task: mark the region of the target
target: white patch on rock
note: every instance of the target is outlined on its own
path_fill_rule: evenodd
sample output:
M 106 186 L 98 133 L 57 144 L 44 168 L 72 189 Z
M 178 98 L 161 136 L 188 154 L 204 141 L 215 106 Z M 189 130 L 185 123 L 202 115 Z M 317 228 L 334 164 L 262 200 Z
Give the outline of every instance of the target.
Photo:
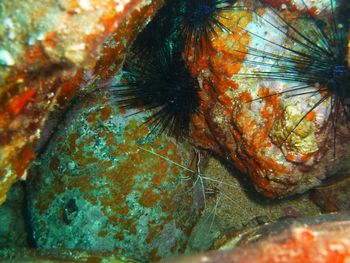
M 12 56 L 9 51 L 8 51 L 4 49 L 0 49 L 0 65 L 7 66 L 12 66 L 16 63 L 15 62 Z

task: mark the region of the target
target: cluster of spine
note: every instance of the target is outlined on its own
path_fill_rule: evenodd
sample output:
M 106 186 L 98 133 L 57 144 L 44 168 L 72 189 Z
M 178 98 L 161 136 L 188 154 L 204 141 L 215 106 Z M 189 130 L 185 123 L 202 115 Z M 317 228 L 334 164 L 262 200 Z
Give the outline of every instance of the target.
M 317 17 L 303 0 L 302 9 L 298 13 L 298 19 L 288 18 L 285 11 L 269 7 L 262 1 L 258 1 L 270 11 L 268 16 L 257 15 L 261 20 L 285 39 L 284 43 L 276 43 L 261 35 L 251 34 L 262 42 L 282 51 L 278 53 L 258 49 L 252 46 L 248 46 L 248 52 L 253 58 L 247 63 L 259 69 L 249 74 L 242 74 L 243 77 L 288 83 L 293 83 L 288 89 L 268 96 L 278 96 L 285 95 L 289 97 L 302 96 L 321 96 L 318 100 L 306 111 L 284 140 L 293 132 L 308 115 L 323 103 L 330 103 L 330 120 L 333 130 L 334 148 L 336 138 L 337 128 L 340 123 L 350 123 L 350 73 L 347 58 L 347 46 L 350 18 L 349 20 L 350 2 L 342 0 L 336 2 L 329 0 L 328 8 L 319 12 Z M 265 98 L 261 97 L 257 100 Z
M 229 0 L 168 0 L 138 37 L 131 48 L 130 54 L 124 66 L 123 83 L 111 87 L 120 106 L 127 108 L 138 108 L 142 111 L 149 110 L 153 112 L 145 122 L 152 125 L 152 130 L 157 133 L 166 132 L 177 137 L 183 137 L 188 134 L 191 117 L 198 112 L 200 101 L 198 94 L 200 87 L 197 79 L 192 77 L 182 56 L 190 49 L 194 47 L 196 56 L 201 55 L 204 47 L 209 47 L 210 39 L 216 35 L 217 30 L 228 30 L 219 20 L 219 16 L 232 9 L 235 1 Z
M 225 18 L 225 12 L 234 12 L 236 0 L 167 0 L 165 4 L 133 44 L 129 57 L 124 66 L 124 83 L 113 87 L 114 94 L 121 105 L 127 108 L 138 108 L 142 110 L 151 110 L 152 114 L 146 122 L 152 125 L 154 131 L 161 132 L 165 131 L 177 137 L 181 137 L 188 134 L 191 117 L 199 112 L 200 100 L 198 93 L 200 87 L 199 82 L 189 72 L 183 57 L 189 50 L 193 49 L 194 60 L 203 54 L 205 48 L 211 48 L 211 39 L 218 36 L 218 32 L 225 31 L 230 35 L 230 30 L 220 21 Z M 307 26 L 303 29 L 295 20 L 284 15 L 284 10 L 269 6 L 264 0 L 256 0 L 253 4 L 249 2 L 248 7 L 240 6 L 248 9 L 280 34 L 288 44 L 275 43 L 261 34 L 249 33 L 267 45 L 271 45 L 284 52 L 279 53 L 262 50 L 252 46 L 247 46 L 248 54 L 255 59 L 245 62 L 259 69 L 250 74 L 240 74 L 240 77 L 282 82 L 295 83 L 292 87 L 270 96 L 279 96 L 286 94 L 292 96 L 317 95 L 321 94 L 321 98 L 307 110 L 295 127 L 295 130 L 306 116 L 324 102 L 330 102 L 331 106 L 330 120 L 334 131 L 334 141 L 338 121 L 345 120 L 349 124 L 350 86 L 350 74 L 347 62 L 347 45 L 349 26 L 349 15 L 350 5 L 347 0 L 342 0 L 335 3 L 329 0 L 329 8 L 324 16 L 316 16 L 308 6 L 302 0 L 303 7 L 298 14 L 302 20 L 307 21 Z M 259 7 L 263 7 L 270 11 L 271 21 L 256 11 Z

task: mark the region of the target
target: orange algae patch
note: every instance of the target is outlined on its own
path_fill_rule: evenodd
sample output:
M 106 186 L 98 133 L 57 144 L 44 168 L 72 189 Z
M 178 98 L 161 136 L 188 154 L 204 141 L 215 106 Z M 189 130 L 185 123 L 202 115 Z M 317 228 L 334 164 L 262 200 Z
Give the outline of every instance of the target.
M 28 89 L 16 96 L 11 100 L 6 108 L 6 111 L 10 113 L 13 116 L 15 116 L 19 114 L 24 109 L 28 102 L 32 100 L 35 95 L 37 91 L 36 88 L 32 87 L 28 88 Z
M 158 250 L 157 248 L 153 248 L 150 253 L 150 257 L 152 260 L 153 261 L 158 261 L 162 258 L 158 255 Z
M 132 119 L 125 128 L 126 133 L 122 136 L 124 137 L 126 141 L 130 141 L 131 142 L 136 141 L 139 137 L 146 136 L 150 131 L 146 125 L 137 121 L 134 119 Z M 132 146 L 135 148 L 136 148 L 136 146 Z
M 58 35 L 56 32 L 52 32 L 48 34 L 47 34 L 43 41 L 45 46 L 47 47 L 54 48 L 57 46 L 57 43 L 56 43 Z
M 312 111 L 308 113 L 305 117 L 306 120 L 311 121 L 315 120 L 316 114 L 314 111 Z
M 67 82 L 63 83 L 60 87 L 58 91 L 59 95 L 57 102 L 60 106 L 64 106 L 66 102 L 70 101 L 77 93 L 80 82 L 81 83 L 83 75 L 83 70 L 79 69 L 75 74 L 73 78 Z
M 154 177 L 153 175 L 152 181 L 155 187 L 159 186 L 164 178 L 164 174 L 160 173 L 157 173 Z
M 282 9 L 290 11 L 296 11 L 298 10 L 298 6 L 292 1 L 296 1 L 294 0 L 263 0 L 264 2 L 272 7 L 280 9 Z M 298 12 L 305 13 L 312 15 L 313 17 L 317 17 L 319 13 L 319 10 L 317 9 L 318 8 L 314 6 L 312 7 L 308 7 L 306 8 L 304 7 Z
M 271 181 L 266 178 L 258 176 L 258 174 L 256 173 L 252 173 L 251 176 L 252 181 L 261 189 L 263 189 L 263 191 L 264 195 L 271 198 L 275 197 L 275 193 L 271 185 Z
M 31 47 L 27 50 L 26 57 L 27 62 L 31 64 L 39 63 L 42 64 L 48 64 L 48 58 L 43 48 L 43 46 L 37 44 L 32 47 Z
M 147 207 L 151 207 L 155 205 L 159 199 L 159 195 L 153 192 L 153 189 L 149 188 L 147 188 L 142 192 L 142 196 L 140 197 L 139 202 L 142 206 Z
M 27 146 L 23 148 L 19 154 L 16 161 L 13 164 L 14 169 L 18 177 L 18 178 L 22 176 L 28 165 L 31 161 L 35 159 L 36 155 L 34 151 L 30 146 Z
M 313 151 L 312 153 L 308 153 L 301 156 L 301 158 L 300 158 L 302 162 L 306 162 L 308 160 L 312 157 L 313 157 L 315 153 Z
M 242 63 L 244 58 L 247 51 L 246 47 L 249 43 L 250 39 L 249 35 L 244 29 L 247 25 L 252 19 L 251 13 L 244 11 L 237 11 L 233 12 L 230 12 L 230 15 L 227 15 L 228 19 L 221 19 L 220 21 L 227 27 L 231 30 L 230 34 L 223 32 L 217 37 L 212 42 L 215 51 L 218 55 L 212 57 L 211 62 L 214 66 L 216 72 L 222 72 L 225 76 L 230 77 L 235 74 L 239 72 Z
M 260 97 L 264 97 L 263 100 L 265 101 L 265 105 L 261 111 L 261 117 L 267 120 L 268 129 L 270 129 L 273 123 L 274 118 L 277 118 L 275 117 L 281 114 L 281 112 L 279 106 L 279 97 L 277 96 L 268 96 L 271 94 L 269 89 L 263 86 L 259 88 L 258 94 Z
M 134 10 L 128 17 L 127 21 L 122 21 L 119 25 L 117 29 L 112 35 L 109 41 L 105 43 L 99 59 L 94 69 L 96 71 L 93 73 L 104 79 L 109 78 L 117 73 L 123 60 L 125 54 L 129 48 L 128 44 L 135 38 L 139 29 L 143 26 L 140 26 L 142 22 L 147 20 L 151 18 L 162 5 L 163 1 L 152 1 L 152 3 L 138 10 Z M 106 17 L 105 20 L 109 23 L 110 18 Z
M 77 177 L 72 178 L 69 182 L 68 185 L 68 189 L 70 190 L 74 188 L 76 188 L 83 192 L 87 192 L 90 190 L 90 186 L 89 185 L 90 179 L 88 176 L 84 175 L 83 176 Z
M 109 232 L 105 229 L 101 229 L 98 234 L 99 237 L 106 237 L 108 233 Z
M 192 131 L 192 137 L 203 147 L 209 149 L 220 149 L 214 136 L 211 135 L 206 118 L 203 114 L 210 110 L 211 104 L 218 100 L 225 108 L 225 114 L 230 117 L 235 106 L 233 99 L 225 93 L 231 88 L 234 90 L 238 89 L 238 84 L 230 78 L 240 71 L 244 56 L 244 54 L 234 51 L 237 50 L 245 50 L 246 45 L 250 39 L 249 35 L 242 29 L 251 21 L 252 17 L 250 13 L 245 11 L 239 11 L 235 10 L 234 12 L 225 12 L 225 18 L 219 21 L 231 30 L 230 34 L 217 30 L 218 36 L 212 39 L 211 46 L 198 60 L 188 62 L 191 73 L 195 76 L 201 74 L 202 71 L 210 71 L 209 81 L 207 77 L 203 77 L 203 88 L 199 94 L 201 101 L 201 113 L 191 119 L 194 127 Z
M 188 54 L 188 62 L 187 60 L 188 66 L 189 72 L 190 72 L 192 76 L 198 76 L 202 69 L 208 68 L 209 56 L 210 56 L 211 52 L 206 50 L 203 51 L 203 55 L 198 58 L 194 61 L 189 59 L 194 57 L 194 50 L 192 49 Z
M 236 113 L 233 121 L 238 124 L 240 134 L 244 135 L 244 137 L 237 137 L 237 133 L 234 133 L 237 141 L 244 141 L 244 149 L 241 149 L 252 158 L 247 158 L 245 161 L 249 163 L 248 168 L 253 180 L 258 185 L 266 191 L 265 194 L 273 196 L 273 193 L 268 193 L 267 188 L 270 184 L 269 180 L 263 178 L 257 175 L 262 172 L 265 173 L 271 171 L 276 174 L 282 174 L 286 172 L 286 168 L 278 162 L 263 154 L 263 149 L 271 147 L 271 143 L 269 137 L 269 133 L 275 118 L 280 114 L 279 105 L 279 100 L 278 96 L 264 97 L 270 94 L 269 89 L 265 87 L 261 87 L 259 90 L 259 96 L 263 97 L 265 103 L 260 113 L 261 118 L 265 119 L 264 125 L 257 127 L 257 122 L 243 109 Z
M 123 232 L 118 232 L 115 236 L 115 238 L 121 241 L 125 239 L 125 237 Z
M 106 121 L 111 115 L 111 111 L 112 113 L 111 107 L 108 105 L 104 107 L 101 111 L 100 116 L 100 120 L 102 121 Z
M 96 118 L 98 114 L 97 112 L 94 112 L 88 116 L 87 121 L 93 124 L 97 123 L 96 122 Z
M 239 100 L 243 102 L 251 102 L 253 98 L 252 98 L 251 94 L 247 91 L 244 91 L 240 93 L 238 97 Z
M 350 254 L 349 246 L 347 244 L 347 240 L 342 237 L 339 242 L 336 237 L 332 237 L 333 233 L 331 232 L 326 235 L 322 233 L 319 235 L 318 233 L 308 229 L 303 228 L 303 229 L 298 228 L 290 233 L 292 235 L 285 240 L 279 242 L 275 241 L 262 243 L 261 249 L 253 257 L 249 257 L 249 261 L 260 262 L 267 262 L 271 263 L 286 262 L 328 262 L 336 263 L 345 262 L 349 258 Z

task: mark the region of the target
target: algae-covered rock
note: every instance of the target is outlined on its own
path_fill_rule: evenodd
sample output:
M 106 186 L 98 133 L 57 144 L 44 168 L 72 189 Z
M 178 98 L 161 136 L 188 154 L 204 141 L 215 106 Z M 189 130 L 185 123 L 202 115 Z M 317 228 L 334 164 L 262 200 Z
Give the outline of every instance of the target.
M 5 201 L 7 192 L 11 185 L 21 177 L 25 178 L 27 169 L 36 156 L 36 144 L 42 137 L 43 129 L 51 111 L 55 110 L 63 111 L 72 98 L 89 84 L 98 82 L 100 84 L 113 76 L 120 68 L 130 44 L 138 33 L 161 5 L 163 1 L 116 1 L 112 0 L 100 1 L 91 0 L 85 1 L 69 0 L 65 1 L 45 0 L 29 0 L 27 1 L 0 1 L 0 156 L 0 204 Z
M 14 262 L 21 263 L 19 262 L 28 263 L 32 262 L 35 263 L 42 263 L 79 262 L 102 263 L 136 263 L 136 261 L 127 258 L 120 255 L 114 254 L 90 253 L 82 251 L 76 251 L 60 249 L 56 250 L 49 250 L 47 251 L 38 249 L 28 248 L 11 248 L 6 249 L 0 249 L 0 262 Z
M 153 260 L 179 254 L 184 251 L 188 237 L 199 216 L 199 208 L 192 196 L 193 172 L 189 169 L 194 158 L 194 151 L 189 144 L 177 142 L 172 138 L 163 134 L 159 135 L 151 132 L 147 125 L 143 123 L 148 114 L 142 112 L 134 116 L 135 111 L 120 110 L 115 102 L 105 93 L 98 93 L 85 98 L 68 112 L 65 122 L 60 126 L 31 171 L 29 181 L 29 212 L 36 244 L 39 248 L 50 249 L 58 248 L 79 249 L 90 251 L 116 251 L 126 256 L 140 260 Z
M 25 187 L 24 182 L 18 182 L 12 186 L 8 194 L 8 198 L 4 204 L 0 206 L 0 249 L 9 248 L 20 248 L 24 247 L 29 246 L 30 235 L 28 231 L 25 213 Z

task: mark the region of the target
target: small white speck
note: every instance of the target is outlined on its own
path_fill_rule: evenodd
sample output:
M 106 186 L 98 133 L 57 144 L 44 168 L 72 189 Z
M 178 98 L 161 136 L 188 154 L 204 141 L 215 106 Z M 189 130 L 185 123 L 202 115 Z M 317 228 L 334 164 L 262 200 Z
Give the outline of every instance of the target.
M 36 39 L 40 41 L 44 40 L 45 36 L 45 34 L 43 33 L 39 33 L 36 38 Z
M 13 22 L 10 18 L 6 18 L 5 20 L 4 18 L 4 26 L 8 29 L 8 33 L 7 35 L 10 40 L 14 40 L 15 38 L 14 26 Z
M 87 10 L 91 10 L 91 8 L 92 10 L 91 5 L 89 0 L 80 0 L 79 3 L 82 9 Z
M 116 11 L 118 12 L 122 12 L 124 9 L 125 5 L 129 3 L 131 1 L 129 0 L 126 0 L 122 1 L 117 1 Z
M 334 251 L 340 251 L 344 250 L 344 246 L 340 244 L 330 244 L 330 249 Z
M 116 11 L 119 12 L 123 11 L 124 7 L 122 4 L 118 4 L 116 8 Z
M 5 175 L 1 180 L 1 181 L 4 185 L 13 175 L 13 173 L 12 173 L 10 168 L 7 166 L 6 168 L 5 166 L 5 171 L 6 171 Z
M 69 170 L 73 170 L 75 167 L 75 163 L 73 162 L 69 162 L 68 165 Z
M 35 135 L 36 133 L 37 138 L 40 138 L 41 134 L 41 130 L 39 129 L 37 129 Z
M 0 65 L 8 66 L 12 66 L 16 63 L 15 62 L 11 55 L 8 51 L 4 49 L 0 49 Z
M 76 44 L 71 46 L 70 49 L 72 51 L 84 50 L 85 48 L 85 44 L 83 43 L 79 43 L 81 44 Z
M 44 39 L 45 35 L 43 33 L 39 33 L 31 37 L 27 40 L 27 44 L 31 46 L 32 45 L 33 45 L 38 41 L 42 41 Z
M 27 177 L 28 174 L 26 169 L 23 174 L 20 178 L 21 181 L 24 181 L 28 178 Z
M 35 39 L 34 38 L 30 38 L 27 40 L 27 44 L 30 46 L 31 46 L 35 43 Z
M 210 260 L 210 258 L 206 256 L 203 256 L 200 258 L 200 262 L 209 262 Z

